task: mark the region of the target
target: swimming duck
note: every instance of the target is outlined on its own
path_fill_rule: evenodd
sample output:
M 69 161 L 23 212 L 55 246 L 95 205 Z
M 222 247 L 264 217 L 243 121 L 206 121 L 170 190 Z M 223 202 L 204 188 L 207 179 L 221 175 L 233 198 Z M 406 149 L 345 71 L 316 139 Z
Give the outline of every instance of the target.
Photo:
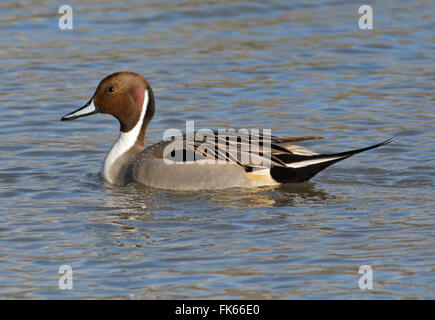
M 217 131 L 208 131 L 199 138 L 188 134 L 171 137 L 148 147 L 145 146 L 145 137 L 147 128 L 155 112 L 155 103 L 153 91 L 145 78 L 135 72 L 117 72 L 108 76 L 101 81 L 91 99 L 82 107 L 62 117 L 61 121 L 72 120 L 97 113 L 110 114 L 120 122 L 120 133 L 118 139 L 104 160 L 102 175 L 111 184 L 122 186 L 132 182 L 137 182 L 148 186 L 165 189 L 182 190 L 216 189 L 235 187 L 250 187 L 307 181 L 324 169 L 335 163 L 358 153 L 377 148 L 391 142 L 392 138 L 377 144 L 364 148 L 339 153 L 319 154 L 293 143 L 307 140 L 322 139 L 322 137 L 312 135 L 289 137 L 275 137 L 264 131 L 253 131 L 247 135 L 229 130 L 222 135 Z

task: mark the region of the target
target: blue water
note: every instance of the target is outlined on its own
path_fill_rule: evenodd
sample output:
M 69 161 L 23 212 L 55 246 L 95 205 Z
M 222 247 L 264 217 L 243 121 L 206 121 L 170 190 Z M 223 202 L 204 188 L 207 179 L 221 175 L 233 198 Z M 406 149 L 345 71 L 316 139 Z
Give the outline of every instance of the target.
M 186 1 L 69 2 L 73 10 L 73 30 L 60 30 L 58 25 L 60 1 L 38 1 L 0 4 L 0 102 L 0 299 L 61 299 L 80 298 L 147 299 L 180 298 L 345 299 L 434 299 L 435 284 L 434 155 L 435 49 L 434 29 L 435 3 L 431 1 L 397 1 L 373 5 L 374 30 L 358 29 L 359 4 L 336 1 Z M 336 152 L 366 146 L 399 134 L 398 138 L 388 146 L 352 157 L 320 173 L 311 182 L 253 189 L 189 192 L 176 192 L 153 189 L 134 184 L 123 187 L 110 186 L 99 177 L 103 159 L 118 135 L 118 123 L 108 115 L 98 115 L 66 123 L 58 121 L 61 116 L 87 103 L 102 77 L 119 70 L 135 71 L 148 78 L 156 97 L 156 114 L 147 133 L 147 145 L 161 140 L 166 128 L 185 129 L 185 120 L 195 120 L 195 128 L 271 128 L 274 135 L 322 135 L 325 139 L 302 144 L 318 152 Z M 373 271 L 373 289 L 359 289 L 359 266 L 370 265 Z M 61 265 L 69 265 L 73 271 L 73 289 L 61 290 L 58 285 Z

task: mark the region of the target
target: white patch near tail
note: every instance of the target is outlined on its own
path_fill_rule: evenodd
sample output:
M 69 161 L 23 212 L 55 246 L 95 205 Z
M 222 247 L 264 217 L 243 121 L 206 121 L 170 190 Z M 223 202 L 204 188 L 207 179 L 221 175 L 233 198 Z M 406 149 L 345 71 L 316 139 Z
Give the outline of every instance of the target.
M 253 171 L 246 174 L 248 181 L 247 185 L 250 187 L 267 186 L 276 185 L 280 184 L 275 180 L 273 179 L 270 173 L 270 168 L 264 168 L 260 167 L 262 168 L 254 168 Z
M 131 148 L 134 146 L 139 135 L 142 126 L 148 103 L 149 98 L 148 91 L 149 90 L 145 90 L 144 100 L 141 113 L 137 123 L 129 132 L 120 132 L 118 139 L 106 157 L 104 162 L 103 173 L 105 179 L 111 183 L 113 183 L 116 181 L 112 175 L 111 169 L 116 160 Z
M 317 164 L 334 160 L 344 158 L 343 156 L 339 157 L 332 157 L 319 159 L 305 160 L 297 162 L 286 164 L 287 167 L 292 168 L 299 168 Z

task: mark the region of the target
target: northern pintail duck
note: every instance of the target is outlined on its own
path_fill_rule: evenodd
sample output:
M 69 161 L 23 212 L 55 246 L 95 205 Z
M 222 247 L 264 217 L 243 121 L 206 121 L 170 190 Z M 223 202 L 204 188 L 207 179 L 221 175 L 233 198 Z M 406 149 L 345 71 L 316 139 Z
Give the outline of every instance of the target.
M 318 154 L 293 143 L 297 142 L 323 138 L 318 136 L 275 137 L 260 132 L 250 135 L 248 140 L 230 134 L 225 139 L 220 137 L 188 143 L 188 135 L 184 135 L 178 140 L 162 141 L 145 148 L 145 138 L 146 130 L 155 112 L 155 102 L 153 92 L 149 84 L 141 75 L 131 72 L 118 72 L 108 76 L 101 81 L 92 97 L 86 105 L 62 117 L 61 121 L 70 120 L 98 113 L 111 114 L 120 122 L 120 136 L 105 158 L 102 173 L 107 182 L 117 185 L 125 185 L 131 182 L 136 182 L 157 188 L 186 190 L 213 189 L 235 187 L 247 187 L 307 181 L 321 171 L 331 165 L 358 153 L 379 147 L 390 142 L 392 138 L 380 143 L 364 148 L 345 152 L 329 154 Z M 250 150 L 241 148 L 250 143 L 258 143 L 260 152 L 254 154 Z M 183 156 L 174 162 L 174 153 L 181 154 Z M 239 159 L 248 153 L 248 160 L 243 162 Z M 188 154 L 193 154 L 195 162 L 190 160 Z M 269 151 L 262 153 L 266 145 Z M 206 161 L 211 159 L 224 161 Z

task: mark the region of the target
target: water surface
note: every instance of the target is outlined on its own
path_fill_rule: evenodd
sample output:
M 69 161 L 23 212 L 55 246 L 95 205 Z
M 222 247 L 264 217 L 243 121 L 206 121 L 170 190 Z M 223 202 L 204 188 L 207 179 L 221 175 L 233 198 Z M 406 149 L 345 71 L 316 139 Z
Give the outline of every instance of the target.
M 435 9 L 434 1 L 397 1 L 374 5 L 374 30 L 358 30 L 358 4 L 335 1 L 146 1 L 73 2 L 74 30 L 59 30 L 58 23 L 60 1 L 33 1 L 29 3 L 1 3 L 0 80 L 0 299 L 126 298 L 131 299 L 193 298 L 336 299 L 434 299 L 435 278 L 434 167 L 435 38 L 433 34 Z M 118 135 L 118 123 L 108 115 L 98 115 L 62 124 L 59 117 L 87 103 L 101 78 L 121 69 L 135 71 L 147 77 L 156 95 L 156 114 L 148 131 L 147 144 L 158 142 L 167 128 L 183 129 L 187 120 L 194 120 L 196 128 L 271 128 L 274 135 L 322 135 L 326 139 L 302 144 L 322 153 L 366 146 L 399 134 L 395 142 L 382 148 L 352 157 L 320 173 L 311 182 L 275 187 L 193 192 L 175 192 L 148 188 L 134 183 L 123 188 L 106 185 L 99 175 L 103 159 Z M 358 286 L 360 265 L 372 266 L 374 289 L 362 291 Z M 70 265 L 73 270 L 73 290 L 59 290 L 59 266 Z

